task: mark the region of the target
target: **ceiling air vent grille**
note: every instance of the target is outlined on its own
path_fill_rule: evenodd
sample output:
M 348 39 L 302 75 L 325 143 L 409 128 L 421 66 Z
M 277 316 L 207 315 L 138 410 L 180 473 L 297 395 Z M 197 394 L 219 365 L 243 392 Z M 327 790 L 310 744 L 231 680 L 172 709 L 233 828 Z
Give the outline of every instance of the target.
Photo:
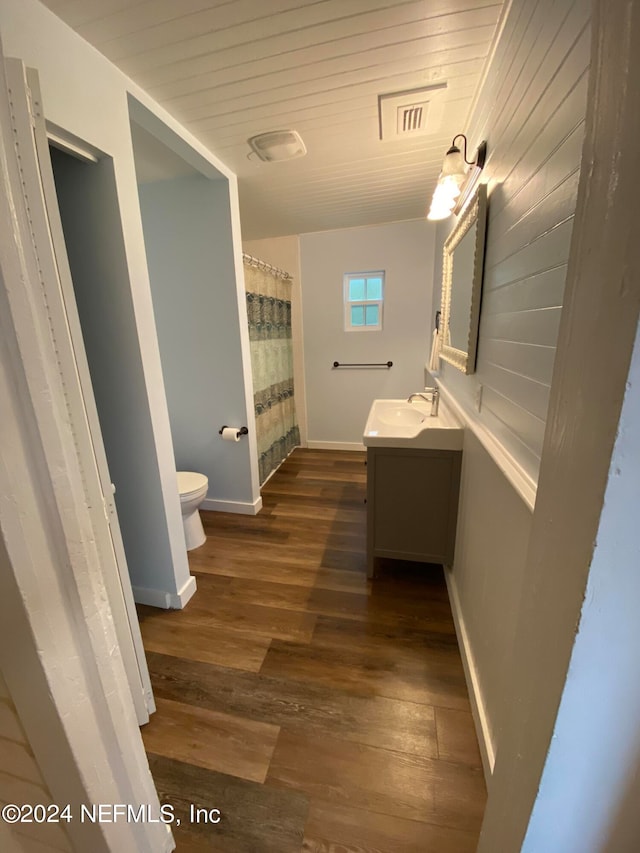
M 413 106 L 398 110 L 398 118 L 402 117 L 402 126 L 399 130 L 399 132 L 404 133 L 419 130 L 421 129 L 424 115 L 426 120 L 426 110 L 421 106 Z
M 441 124 L 444 105 L 443 95 L 446 90 L 446 81 L 427 87 L 382 95 L 378 96 L 380 132 L 380 139 L 386 141 L 433 134 L 439 132 Z

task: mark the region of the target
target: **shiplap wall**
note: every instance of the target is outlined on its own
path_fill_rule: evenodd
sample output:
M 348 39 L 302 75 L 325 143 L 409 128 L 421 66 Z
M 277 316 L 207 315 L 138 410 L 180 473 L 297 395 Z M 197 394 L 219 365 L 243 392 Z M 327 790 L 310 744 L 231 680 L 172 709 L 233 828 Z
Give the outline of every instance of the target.
M 52 801 L 47 785 L 43 778 L 19 719 L 18 713 L 14 705 L 3 677 L 0 672 L 0 804 L 32 805 L 41 804 L 49 805 Z M 21 823 L 13 825 L 9 829 L 7 824 L 0 825 L 0 848 L 7 853 L 30 853 L 53 851 L 72 851 L 62 823 Z
M 476 375 L 467 378 L 448 365 L 443 365 L 442 380 L 471 415 L 482 421 L 530 476 L 537 481 L 576 199 L 583 136 L 589 52 L 589 25 L 590 3 L 584 0 L 559 5 L 551 0 L 515 0 L 470 124 L 469 139 L 475 144 L 484 138 L 488 140 L 488 160 L 483 175 L 490 193 L 484 280 Z M 479 413 L 474 410 L 477 385 L 482 385 L 482 407 Z
M 537 479 L 569 253 L 581 156 L 590 52 L 589 0 L 560 4 L 545 0 L 514 0 L 477 102 L 470 129 L 470 140 L 488 139 L 489 158 L 483 178 L 489 180 L 490 194 L 484 287 L 476 375 L 466 376 L 445 364 L 439 376 L 465 410 L 470 422 L 486 427 L 531 477 Z M 470 428 L 465 435 L 460 505 L 455 560 L 449 579 L 453 606 L 460 626 L 463 652 L 473 679 L 472 686 L 487 755 L 496 755 L 505 720 L 511 711 L 513 672 L 518 666 L 513 650 L 531 528 L 531 511 Z M 477 385 L 483 385 L 482 411 L 474 409 Z M 440 248 L 451 222 L 438 230 Z

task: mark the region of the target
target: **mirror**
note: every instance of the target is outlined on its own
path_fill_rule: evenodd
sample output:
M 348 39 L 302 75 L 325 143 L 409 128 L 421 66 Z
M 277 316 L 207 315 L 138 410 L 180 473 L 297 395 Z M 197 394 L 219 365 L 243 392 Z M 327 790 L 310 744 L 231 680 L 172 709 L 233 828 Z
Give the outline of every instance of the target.
M 474 373 L 475 367 L 484 260 L 487 202 L 486 185 L 482 184 L 478 188 L 444 245 L 443 266 L 441 333 L 440 357 L 467 374 Z

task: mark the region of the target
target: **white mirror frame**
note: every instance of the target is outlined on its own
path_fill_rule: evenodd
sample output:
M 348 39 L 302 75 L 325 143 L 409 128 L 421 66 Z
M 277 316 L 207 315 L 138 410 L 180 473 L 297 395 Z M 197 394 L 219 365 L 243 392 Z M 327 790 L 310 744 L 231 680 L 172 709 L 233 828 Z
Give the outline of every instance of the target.
M 485 184 L 480 184 L 445 243 L 443 253 L 443 272 L 441 314 L 441 333 L 440 357 L 466 374 L 473 374 L 475 370 L 484 262 L 487 209 L 487 193 Z M 477 221 L 468 339 L 466 351 L 452 347 L 447 343 L 452 296 L 454 254 L 457 246 Z

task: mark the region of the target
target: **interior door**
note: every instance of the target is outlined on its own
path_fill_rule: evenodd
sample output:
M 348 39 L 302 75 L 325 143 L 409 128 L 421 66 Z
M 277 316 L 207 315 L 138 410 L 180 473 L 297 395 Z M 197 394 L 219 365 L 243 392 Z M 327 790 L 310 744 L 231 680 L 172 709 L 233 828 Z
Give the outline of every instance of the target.
M 63 365 L 67 381 L 70 427 L 74 432 L 84 470 L 85 486 L 104 577 L 120 648 L 139 724 L 146 723 L 155 707 L 113 494 L 109 472 L 77 310 L 58 206 L 37 73 L 16 59 L 5 59 L 5 66 L 13 112 L 13 126 L 40 264 L 42 285 L 46 293 L 57 334 L 70 338 L 72 355 Z

